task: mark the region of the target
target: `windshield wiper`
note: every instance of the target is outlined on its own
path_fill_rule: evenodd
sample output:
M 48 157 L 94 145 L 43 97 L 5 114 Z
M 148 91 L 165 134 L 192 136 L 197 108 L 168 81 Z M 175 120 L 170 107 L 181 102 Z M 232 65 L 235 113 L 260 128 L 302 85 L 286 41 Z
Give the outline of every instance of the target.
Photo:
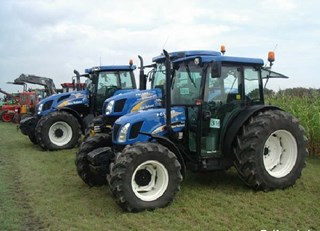
M 191 76 L 190 70 L 188 64 L 185 64 L 188 75 L 189 78 L 191 82 L 194 86 L 196 89 L 197 87 L 194 81 Z

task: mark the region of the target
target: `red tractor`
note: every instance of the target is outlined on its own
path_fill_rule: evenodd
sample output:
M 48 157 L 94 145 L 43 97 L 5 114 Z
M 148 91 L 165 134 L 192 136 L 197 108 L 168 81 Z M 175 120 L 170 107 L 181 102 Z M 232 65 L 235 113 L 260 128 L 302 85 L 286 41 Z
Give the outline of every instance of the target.
M 0 92 L 6 95 L 11 98 L 15 99 L 16 103 L 4 105 L 2 107 L 1 120 L 5 122 L 12 122 L 10 121 L 19 122 L 21 117 L 21 116 L 31 114 L 35 111 L 35 105 L 40 101 L 40 97 L 42 98 L 57 93 L 53 80 L 51 78 L 35 76 L 36 75 L 28 75 L 22 74 L 12 82 L 7 83 L 18 85 L 23 85 L 23 93 L 17 93 L 17 97 L 0 89 Z M 36 90 L 34 91 L 27 90 L 27 83 L 39 85 L 43 86 L 44 88 L 42 91 L 42 93 Z
M 28 113 L 34 111 L 34 108 L 38 101 L 35 91 L 18 93 L 18 96 L 15 96 L 0 89 L 0 92 L 6 95 L 11 98 L 15 99 L 16 103 L 12 104 L 5 104 L 2 106 L 1 119 L 1 120 L 5 122 L 9 122 L 13 121 L 16 116 L 17 120 L 20 116 Z

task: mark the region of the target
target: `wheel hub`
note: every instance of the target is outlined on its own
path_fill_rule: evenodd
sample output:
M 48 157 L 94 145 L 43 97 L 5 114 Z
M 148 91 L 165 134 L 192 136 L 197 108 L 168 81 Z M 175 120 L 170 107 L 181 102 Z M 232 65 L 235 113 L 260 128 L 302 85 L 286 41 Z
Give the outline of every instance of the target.
M 144 186 L 148 185 L 151 180 L 152 177 L 150 172 L 148 170 L 144 169 L 142 170 L 138 170 L 135 177 L 135 182 L 140 186 Z
M 62 129 L 58 129 L 54 131 L 55 136 L 58 138 L 62 137 L 63 135 L 63 130 Z

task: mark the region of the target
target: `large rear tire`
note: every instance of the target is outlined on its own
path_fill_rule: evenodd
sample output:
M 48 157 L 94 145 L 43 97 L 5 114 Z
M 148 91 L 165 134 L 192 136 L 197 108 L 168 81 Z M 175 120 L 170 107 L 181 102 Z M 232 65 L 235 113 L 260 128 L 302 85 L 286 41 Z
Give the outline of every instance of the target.
M 111 134 L 99 133 L 92 137 L 90 137 L 90 136 L 86 138 L 84 142 L 81 144 L 79 150 L 76 155 L 75 165 L 76 165 L 77 172 L 81 179 L 88 185 L 92 187 L 95 186 L 100 186 L 106 184 L 106 175 L 98 175 L 90 171 L 89 161 L 87 160 L 87 156 L 89 152 L 93 151 L 95 149 L 102 147 L 110 147 L 112 144 Z
M 132 212 L 137 212 L 145 210 L 151 210 L 169 205 L 172 201 L 175 195 L 180 189 L 180 183 L 182 180 L 182 176 L 180 171 L 181 167 L 174 153 L 162 145 L 155 143 L 138 143 L 127 147 L 123 151 L 115 160 L 110 176 L 110 180 L 109 184 L 111 191 L 117 202 L 124 210 Z
M 301 175 L 302 170 L 305 165 L 305 158 L 307 154 L 307 140 L 304 134 L 304 130 L 295 117 L 283 111 L 277 110 L 268 110 L 270 111 L 261 112 L 257 115 L 250 118 L 248 122 L 244 124 L 236 139 L 234 151 L 235 157 L 235 165 L 242 180 L 249 186 L 255 189 L 267 191 L 277 189 L 283 189 L 293 185 Z
M 75 147 L 79 142 L 82 132 L 78 120 L 72 114 L 65 112 L 61 111 L 57 111 L 48 114 L 42 117 L 37 124 L 35 131 L 36 133 L 36 139 L 41 147 L 45 150 L 50 150 L 50 151 L 54 150 L 69 149 Z

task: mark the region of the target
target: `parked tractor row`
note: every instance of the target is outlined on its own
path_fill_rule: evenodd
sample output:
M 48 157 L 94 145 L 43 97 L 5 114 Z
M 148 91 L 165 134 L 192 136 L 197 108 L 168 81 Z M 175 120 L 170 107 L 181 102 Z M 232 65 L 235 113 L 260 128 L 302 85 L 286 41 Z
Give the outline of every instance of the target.
M 294 184 L 301 174 L 307 153 L 307 142 L 303 129 L 296 118 L 276 106 L 264 104 L 263 83 L 272 78 L 286 78 L 286 76 L 272 71 L 266 67 L 262 59 L 224 56 L 223 53 L 208 51 L 179 53 L 179 58 L 164 52 L 165 88 L 165 95 L 161 106 L 132 112 L 122 116 L 113 122 L 112 129 L 102 129 L 98 126 L 95 136 L 87 138 L 81 145 L 76 157 L 77 172 L 84 182 L 90 186 L 96 186 L 106 184 L 115 200 L 125 211 L 136 212 L 164 207 L 172 202 L 176 193 L 180 190 L 180 184 L 188 171 L 201 172 L 225 170 L 233 166 L 237 169 L 240 178 L 253 189 L 266 191 L 286 188 Z M 113 107 L 110 103 L 106 114 L 112 113 Z M 272 65 L 274 54 L 270 53 L 269 60 Z
M 286 188 L 293 185 L 300 176 L 305 163 L 307 152 L 307 141 L 302 127 L 294 116 L 275 106 L 265 105 L 264 94 L 264 85 L 270 78 L 288 78 L 270 69 L 274 60 L 274 52 L 269 52 L 269 68 L 262 59 L 227 56 L 223 46 L 220 52 L 207 50 L 173 52 L 169 53 L 164 50 L 162 54 L 153 58 L 151 64 L 145 66 L 140 55 L 139 89 L 136 88 L 134 73 L 136 66 L 131 63 L 128 65 L 104 66 L 89 68 L 82 74 L 75 70 L 76 81 L 73 85 L 76 91 L 54 94 L 43 99 L 36 105 L 34 115 L 21 120 L 20 125 L 21 132 L 43 149 L 51 151 L 72 148 L 80 144 L 75 160 L 76 170 L 82 181 L 91 187 L 106 185 L 117 203 L 126 211 L 135 212 L 165 207 L 171 203 L 188 171 L 198 172 L 219 171 L 235 167 L 244 183 L 253 189 L 266 191 Z M 80 84 L 80 77 L 86 78 L 85 86 Z M 150 70 L 145 74 L 146 69 Z

